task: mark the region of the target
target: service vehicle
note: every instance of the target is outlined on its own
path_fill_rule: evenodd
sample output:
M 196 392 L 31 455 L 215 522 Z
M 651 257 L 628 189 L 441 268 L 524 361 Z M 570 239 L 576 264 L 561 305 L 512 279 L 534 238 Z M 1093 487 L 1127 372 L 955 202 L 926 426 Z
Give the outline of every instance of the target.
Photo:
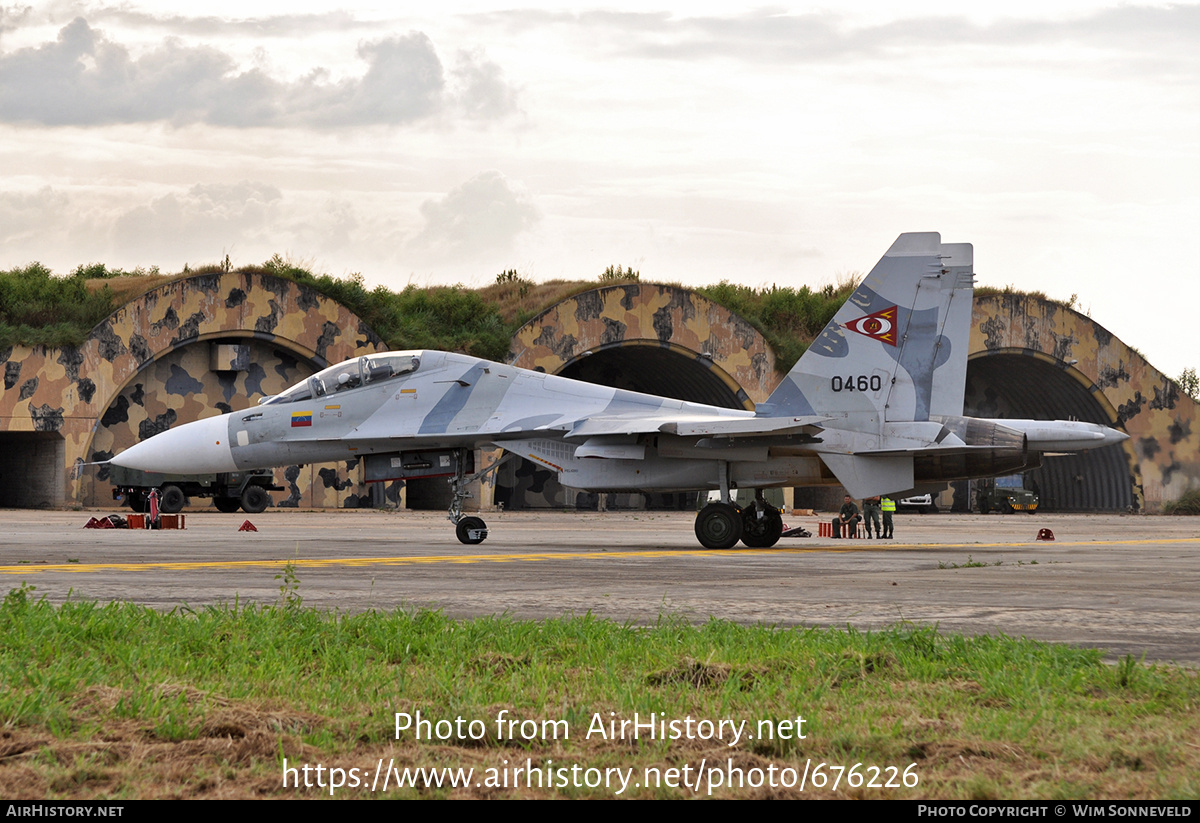
M 113 499 L 125 502 L 135 513 L 147 511 L 150 492 L 157 489 L 159 493 L 159 510 L 168 514 L 178 513 L 187 503 L 189 497 L 211 497 L 215 508 L 222 512 L 231 513 L 240 509 L 251 514 L 258 514 L 273 503 L 268 492 L 282 491 L 284 487 L 274 484 L 274 473 L 270 470 L 251 470 L 192 475 L 149 472 L 112 464 L 109 477 L 113 485 Z
M 1008 513 L 1020 511 L 1035 513 L 1039 505 L 1039 498 L 1036 493 L 1023 487 L 1023 478 L 1021 473 L 987 480 L 976 480 L 977 508 L 981 514 L 987 514 L 993 511 Z

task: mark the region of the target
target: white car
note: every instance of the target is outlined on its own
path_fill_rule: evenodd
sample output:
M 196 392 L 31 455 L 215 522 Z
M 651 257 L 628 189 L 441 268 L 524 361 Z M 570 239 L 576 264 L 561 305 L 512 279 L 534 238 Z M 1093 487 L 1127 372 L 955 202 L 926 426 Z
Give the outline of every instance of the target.
M 917 509 L 922 513 L 937 513 L 938 509 L 934 502 L 931 494 L 925 494 L 904 498 L 898 501 L 898 506 L 902 508 L 913 509 Z

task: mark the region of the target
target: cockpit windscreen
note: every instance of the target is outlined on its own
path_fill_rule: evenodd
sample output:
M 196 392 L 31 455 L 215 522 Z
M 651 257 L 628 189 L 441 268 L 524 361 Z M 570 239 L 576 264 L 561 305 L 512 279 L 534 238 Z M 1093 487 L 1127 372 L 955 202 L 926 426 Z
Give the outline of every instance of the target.
M 261 405 L 270 405 L 305 401 L 317 397 L 323 397 L 414 372 L 420 367 L 420 358 L 414 354 L 402 353 L 386 353 L 365 356 L 329 367 L 277 395 L 263 400 Z

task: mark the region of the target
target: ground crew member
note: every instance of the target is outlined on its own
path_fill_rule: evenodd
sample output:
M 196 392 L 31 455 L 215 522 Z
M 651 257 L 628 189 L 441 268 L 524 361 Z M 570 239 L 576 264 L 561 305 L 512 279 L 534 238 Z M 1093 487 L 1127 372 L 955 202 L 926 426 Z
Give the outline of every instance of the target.
M 840 510 L 840 516 L 832 520 L 832 532 L 834 538 L 840 538 L 843 525 L 848 529 L 850 536 L 854 534 L 861 519 L 858 508 L 852 501 L 848 494 L 844 496 L 844 502 Z
M 881 502 L 883 526 L 883 537 L 889 539 L 893 538 L 893 516 L 896 510 L 896 502 L 888 497 L 883 497 Z
M 869 540 L 872 536 L 872 524 L 874 524 L 874 537 L 879 538 L 884 537 L 880 522 L 881 501 L 879 496 L 863 499 L 864 519 L 866 534 Z

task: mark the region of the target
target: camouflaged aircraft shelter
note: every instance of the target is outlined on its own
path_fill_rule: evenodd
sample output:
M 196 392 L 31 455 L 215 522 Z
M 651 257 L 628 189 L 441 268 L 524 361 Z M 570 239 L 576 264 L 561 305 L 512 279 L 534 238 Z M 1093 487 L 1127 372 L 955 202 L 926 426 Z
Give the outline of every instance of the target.
M 15 347 L 0 353 L 5 373 L 0 402 L 0 507 L 112 506 L 105 467 L 94 467 L 75 477 L 74 465 L 103 459 L 176 423 L 251 405 L 332 363 L 385 348 L 377 336 L 346 308 L 306 287 L 258 272 L 231 272 L 178 278 L 139 296 L 100 324 L 78 348 Z M 1055 303 L 1028 296 L 1000 295 L 976 298 L 968 369 L 966 413 L 989 417 L 1072 418 L 1117 426 L 1132 435 L 1125 444 L 1077 456 L 1051 459 L 1025 475 L 1049 511 L 1154 510 L 1200 484 L 1197 405 L 1137 353 L 1090 319 Z M 614 386 L 733 408 L 752 408 L 768 396 L 781 379 L 771 348 L 756 330 L 730 310 L 686 289 L 637 283 L 592 289 L 550 307 L 515 333 L 509 359 L 515 365 Z M 434 481 L 368 486 L 356 461 L 277 469 L 275 506 L 338 508 L 402 503 L 414 508 L 442 508 L 447 490 Z M 476 493 L 484 508 L 579 507 L 691 507 L 694 495 L 598 495 L 560 487 L 553 475 L 526 462 L 512 460 Z M 797 491 L 800 503 L 840 499 L 839 489 Z M 496 454 L 478 454 L 477 465 L 487 465 Z
M 1039 297 L 1009 294 L 976 298 L 972 323 L 965 414 L 986 417 L 1073 419 L 1115 426 L 1132 435 L 1127 443 L 1083 454 L 1050 458 L 1023 479 L 1041 494 L 1045 511 L 1153 511 L 1200 483 L 1200 433 L 1196 433 L 1197 404 L 1135 351 L 1088 317 Z M 769 345 L 747 321 L 692 291 L 664 286 L 633 284 L 595 289 L 565 300 L 530 321 L 514 337 L 510 363 L 622 388 L 736 408 L 764 401 L 782 378 Z M 694 495 L 599 495 L 561 488 L 552 473 L 524 462 L 502 468 L 497 482 L 496 501 L 510 507 L 692 507 Z M 796 490 L 796 504 L 835 510 L 841 503 L 841 489 Z M 955 487 L 956 506 L 965 507 L 970 491 L 965 482 Z
M 202 274 L 170 281 L 135 298 L 96 327 L 80 347 L 15 347 L 0 354 L 5 362 L 3 392 L 0 396 L 0 507 L 113 506 L 107 467 L 89 467 L 74 473 L 75 464 L 102 460 L 172 425 L 254 405 L 261 396 L 274 394 L 331 363 L 384 348 L 378 336 L 346 308 L 307 287 L 274 276 L 243 272 Z M 277 469 L 275 482 L 286 490 L 272 494 L 276 507 L 339 507 L 368 502 L 357 466 L 353 462 Z
M 1131 435 L 1125 443 L 1077 455 L 1047 458 L 1041 468 L 1026 473 L 1026 484 L 1040 493 L 1046 511 L 1154 511 L 1200 485 L 1200 434 L 1197 430 L 1199 405 L 1141 355 L 1089 317 L 1051 301 L 1028 295 L 1000 294 L 975 298 L 967 377 L 966 414 L 990 417 L 1075 419 L 1113 426 Z

